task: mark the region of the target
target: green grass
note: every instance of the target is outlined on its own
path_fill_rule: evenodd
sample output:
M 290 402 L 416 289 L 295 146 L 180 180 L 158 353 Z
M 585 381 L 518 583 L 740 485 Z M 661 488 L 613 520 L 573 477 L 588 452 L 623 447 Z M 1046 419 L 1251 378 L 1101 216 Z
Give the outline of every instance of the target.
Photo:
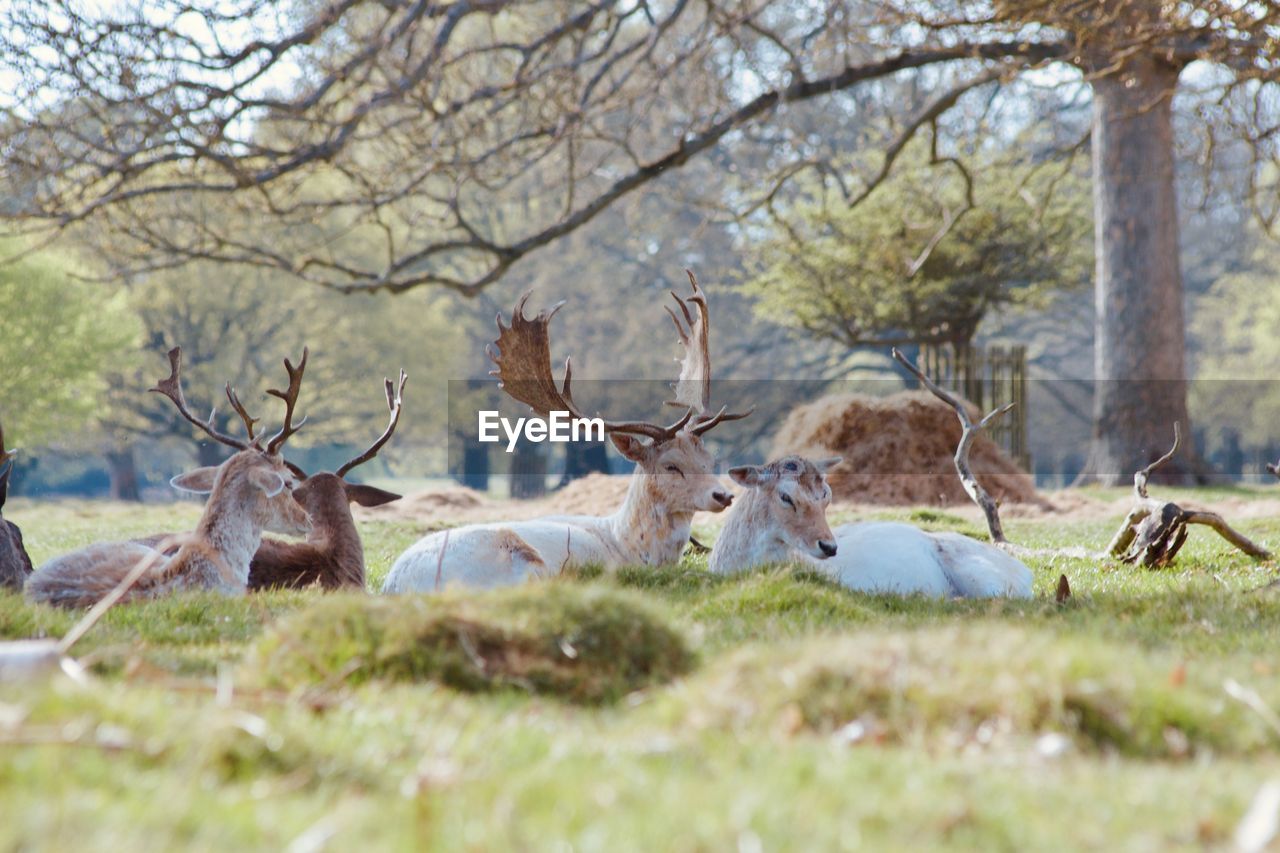
M 198 595 L 113 609 L 75 650 L 96 675 L 87 687 L 64 682 L 0 686 L 0 849 L 319 849 L 376 848 L 652 850 L 785 849 L 1199 849 L 1226 846 L 1257 788 L 1280 775 L 1280 732 L 1223 687 L 1229 679 L 1280 710 L 1280 589 L 1262 590 L 1276 567 L 1254 564 L 1203 529 L 1194 531 L 1176 566 L 1159 572 L 1075 559 L 1034 560 L 1038 598 L 1028 602 L 951 602 L 852 595 L 814 572 L 783 566 L 728 579 L 710 576 L 700 556 L 663 569 L 591 570 L 533 588 L 422 600 L 275 592 L 236 600 Z M 92 540 L 188 527 L 198 507 L 14 504 L 6 515 L 22 525 L 36 562 Z M 1102 547 L 1119 517 L 1101 522 L 1009 520 L 1010 537 L 1027 545 Z M 74 617 L 0 593 L 0 637 L 60 636 Z M 375 589 L 398 552 L 424 529 L 407 523 L 362 524 Z M 933 529 L 979 532 L 968 519 L 942 510 L 878 512 Z M 1280 546 L 1280 518 L 1240 522 L 1249 536 Z M 1059 572 L 1068 574 L 1075 595 L 1061 606 L 1051 600 Z

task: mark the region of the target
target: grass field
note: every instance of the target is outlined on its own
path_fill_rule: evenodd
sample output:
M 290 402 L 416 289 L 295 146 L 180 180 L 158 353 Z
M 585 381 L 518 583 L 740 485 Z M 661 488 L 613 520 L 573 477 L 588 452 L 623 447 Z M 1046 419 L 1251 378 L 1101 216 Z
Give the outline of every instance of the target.
M 0 849 L 335 849 L 771 850 L 944 848 L 985 850 L 1227 848 L 1256 791 L 1280 772 L 1280 592 L 1263 588 L 1276 570 L 1236 554 L 1208 531 L 1196 530 L 1174 568 L 1160 571 L 1066 559 L 1034 561 L 1038 599 L 1028 602 L 960 602 L 874 598 L 848 593 L 811 572 L 785 566 L 730 579 L 711 577 L 699 556 L 671 568 L 596 572 L 498 594 L 398 600 L 286 592 L 234 600 L 196 596 L 115 609 L 74 650 L 96 673 L 90 684 L 0 685 Z M 11 503 L 5 516 L 22 526 L 35 562 L 90 541 L 188 527 L 199 508 Z M 1102 547 L 1120 519 L 1094 521 L 1010 521 L 1010 537 L 1027 545 Z M 60 636 L 74 618 L 0 593 L 0 637 Z M 362 524 L 374 587 L 420 530 L 409 522 Z M 881 513 L 932 528 L 980 532 L 953 514 L 925 511 Z M 1280 546 L 1280 519 L 1240 523 L 1246 535 Z M 1051 594 L 1060 572 L 1068 574 L 1075 596 L 1058 606 Z

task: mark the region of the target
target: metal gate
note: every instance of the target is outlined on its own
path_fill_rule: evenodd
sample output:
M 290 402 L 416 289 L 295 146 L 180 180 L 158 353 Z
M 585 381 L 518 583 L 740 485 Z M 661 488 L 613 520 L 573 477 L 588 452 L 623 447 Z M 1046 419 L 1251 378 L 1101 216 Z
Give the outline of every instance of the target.
M 985 432 L 1025 470 L 1031 471 L 1031 461 L 1027 445 L 1027 408 L 1026 349 L 1023 345 L 982 347 L 960 344 L 923 344 L 920 351 L 920 366 L 937 384 L 956 392 L 974 404 L 982 414 L 1011 402 L 1015 404 L 1013 410 L 987 426 Z

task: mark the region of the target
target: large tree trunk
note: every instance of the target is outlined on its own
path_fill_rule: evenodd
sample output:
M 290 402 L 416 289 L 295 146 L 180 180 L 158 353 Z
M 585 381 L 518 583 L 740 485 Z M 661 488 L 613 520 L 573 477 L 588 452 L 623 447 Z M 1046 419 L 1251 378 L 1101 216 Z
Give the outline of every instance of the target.
M 133 447 L 129 445 L 111 450 L 107 453 L 110 479 L 110 493 L 113 500 L 137 502 L 141 500 L 135 457 Z
M 1093 433 L 1088 461 L 1077 481 L 1116 485 L 1130 482 L 1134 471 L 1160 456 L 1172 444 L 1173 424 L 1180 421 L 1184 435 L 1192 435 L 1186 406 L 1185 335 L 1176 197 L 1171 103 L 1179 72 L 1177 68 L 1145 57 L 1138 57 L 1093 81 L 1094 109 L 1092 144 L 1096 255 L 1096 335 Z M 1202 481 L 1205 471 L 1190 441 L 1161 472 L 1164 481 Z
M 527 499 L 541 497 L 546 493 L 546 478 L 547 460 L 540 444 L 520 439 L 510 460 L 510 497 L 520 499 Z
M 571 481 L 595 472 L 609 473 L 609 461 L 604 442 L 570 442 L 565 445 L 565 467 L 563 475 L 556 488 L 563 488 Z

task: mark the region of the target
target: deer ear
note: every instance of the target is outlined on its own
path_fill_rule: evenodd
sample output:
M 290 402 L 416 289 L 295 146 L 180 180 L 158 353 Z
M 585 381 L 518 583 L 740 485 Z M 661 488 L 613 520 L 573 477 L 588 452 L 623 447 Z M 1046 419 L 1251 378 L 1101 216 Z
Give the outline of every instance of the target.
M 4 470 L 0 470 L 0 507 L 2 509 L 7 498 L 7 492 L 10 474 L 13 467 L 12 463 L 8 462 L 0 466 Z
M 212 492 L 218 470 L 218 466 L 209 466 L 195 469 L 176 476 L 170 480 L 170 485 L 180 490 L 198 494 L 207 494 Z
M 843 457 L 837 456 L 813 461 L 814 466 L 821 472 L 825 474 L 829 470 L 839 464 L 843 461 Z
M 263 491 L 267 498 L 274 498 L 286 489 L 286 480 L 278 473 L 268 469 L 257 468 L 249 472 L 249 479 L 252 484 Z
M 610 438 L 617 450 L 626 458 L 637 463 L 645 461 L 649 456 L 653 446 L 645 443 L 641 439 L 626 433 L 615 432 L 610 434 Z
M 399 499 L 403 496 L 366 485 L 344 483 L 344 489 L 348 500 L 365 507 L 374 507 L 383 505 Z
M 731 479 L 740 485 L 748 487 L 756 487 L 766 483 L 773 477 L 765 466 L 740 466 L 729 469 L 728 473 Z

